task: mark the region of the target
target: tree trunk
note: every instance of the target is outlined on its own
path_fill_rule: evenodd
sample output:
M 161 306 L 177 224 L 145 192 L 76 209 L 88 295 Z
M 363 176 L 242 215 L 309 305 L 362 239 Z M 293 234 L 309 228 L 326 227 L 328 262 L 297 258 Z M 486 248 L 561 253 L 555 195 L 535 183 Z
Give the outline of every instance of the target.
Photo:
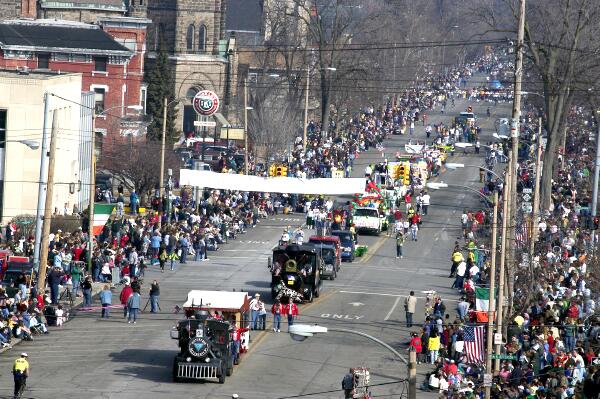
M 330 105 L 329 86 L 326 74 L 327 73 L 321 72 L 321 117 L 322 125 L 321 130 L 323 135 L 326 135 L 328 131 L 330 118 Z

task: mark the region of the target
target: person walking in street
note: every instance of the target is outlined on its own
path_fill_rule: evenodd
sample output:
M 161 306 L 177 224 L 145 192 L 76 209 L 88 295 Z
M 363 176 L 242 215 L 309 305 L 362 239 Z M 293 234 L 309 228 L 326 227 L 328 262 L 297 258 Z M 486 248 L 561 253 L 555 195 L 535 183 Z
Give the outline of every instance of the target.
M 48 274 L 48 285 L 50 286 L 51 296 L 51 301 L 54 305 L 58 304 L 59 292 L 59 286 L 63 277 L 63 273 L 59 267 L 53 267 L 52 271 Z
M 258 315 L 259 321 L 259 329 L 261 330 L 265 330 L 266 328 L 266 321 L 267 313 L 265 307 L 265 305 L 263 301 L 259 301 L 259 311 Z
M 160 253 L 158 257 L 161 273 L 164 273 L 165 263 L 169 256 L 167 252 L 166 247 L 162 247 L 160 251 Z
M 180 261 L 181 264 L 186 264 L 187 255 L 189 250 L 189 242 L 187 238 L 187 234 L 184 233 L 180 238 L 178 243 L 180 247 L 181 252 Z
M 127 302 L 127 306 L 129 315 L 128 320 L 128 324 L 136 324 L 138 312 L 139 312 L 141 299 L 140 292 L 134 291 L 132 295 L 128 298 Z
M 256 330 L 258 329 L 258 319 L 260 307 L 260 294 L 256 293 L 255 292 L 254 298 L 250 301 L 249 306 L 251 313 L 251 329 Z
M 129 297 L 133 294 L 133 290 L 130 284 L 130 282 L 128 278 L 125 280 L 125 284 L 120 294 L 120 301 L 123 306 L 123 310 L 124 318 L 127 318 L 128 314 L 128 308 L 127 304 Z
M 74 263 L 74 264 L 71 269 L 72 291 L 73 298 L 77 298 L 79 292 L 81 280 L 82 276 L 83 278 L 83 273 L 81 267 L 78 263 Z
M 396 237 L 396 258 L 401 258 L 402 260 L 403 256 L 404 235 L 400 232 L 397 232 Z
M 104 284 L 103 290 L 100 292 L 99 297 L 102 307 L 102 311 L 101 318 L 109 318 L 110 308 L 112 304 L 112 293 L 110 289 L 110 285 L 106 284 L 105 286 Z
M 281 316 L 283 312 L 283 306 L 280 301 L 276 298 L 275 302 L 272 307 L 271 312 L 273 315 L 273 331 L 276 332 L 280 332 L 281 318 Z
M 25 353 L 21 353 L 20 357 L 15 360 L 13 365 L 14 387 L 14 399 L 21 398 L 23 394 L 24 390 L 26 386 L 26 381 L 29 375 L 29 371 L 28 354 L 24 352 Z
M 418 241 L 418 229 L 419 231 L 418 225 L 416 222 L 412 222 L 410 227 L 411 235 L 413 241 Z
M 470 306 L 470 303 L 465 300 L 467 299 L 463 296 L 460 301 L 457 305 L 457 311 L 458 315 L 461 320 L 465 320 Z
M 149 294 L 150 298 L 151 309 L 151 313 L 158 313 L 159 303 L 160 289 L 159 284 L 157 280 L 154 280 L 152 283 Z
M 130 213 L 134 214 L 134 215 L 138 213 L 139 207 L 139 199 L 138 195 L 134 189 L 130 194 Z
M 342 388 L 344 391 L 344 398 L 347 399 L 351 399 L 354 397 L 355 381 L 353 371 L 351 368 L 349 371 L 344 377 L 342 381 Z
M 137 269 L 139 262 L 139 257 L 137 251 L 135 247 L 132 247 L 128 258 L 129 264 L 130 278 L 133 278 L 132 279 L 137 276 Z
M 289 326 L 293 325 L 295 319 L 298 315 L 298 308 L 291 298 L 289 298 L 289 302 L 284 307 L 284 311 L 287 316 L 288 322 L 288 332 L 289 330 Z
M 405 298 L 405 304 L 406 323 L 408 328 L 411 328 L 413 325 L 413 316 L 416 310 L 417 300 L 415 296 L 414 291 L 410 291 L 410 295 L 409 296 Z
M 83 299 L 83 309 L 87 309 L 91 308 L 92 304 L 92 282 L 90 276 L 86 276 L 84 282 L 82 283 Z
M 426 190 L 422 193 L 421 200 L 422 215 L 427 215 L 428 213 L 428 208 L 430 204 L 431 197 Z
M 428 340 L 428 349 L 430 357 L 430 364 L 434 364 L 438 357 L 438 355 L 441 343 L 440 342 L 440 337 L 438 334 L 436 329 L 432 329 L 431 334 Z
M 417 359 L 417 364 L 420 364 L 422 360 L 422 355 L 423 347 L 421 339 L 418 334 L 418 333 L 414 332 L 410 335 L 412 336 L 411 340 L 409 344 L 409 350 L 411 346 L 412 347 L 416 350 L 415 351 Z

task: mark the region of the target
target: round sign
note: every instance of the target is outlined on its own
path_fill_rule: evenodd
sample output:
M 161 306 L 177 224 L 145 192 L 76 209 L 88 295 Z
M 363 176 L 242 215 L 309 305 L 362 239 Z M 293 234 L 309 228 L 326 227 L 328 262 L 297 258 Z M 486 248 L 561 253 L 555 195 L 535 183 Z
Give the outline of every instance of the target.
M 192 104 L 195 111 L 199 114 L 204 116 L 208 116 L 212 115 L 218 111 L 219 105 L 219 99 L 217 95 L 213 92 L 208 90 L 204 90 L 197 93 L 192 100 Z
M 209 344 L 204 338 L 200 337 L 195 337 L 191 340 L 190 340 L 188 348 L 191 355 L 200 358 L 206 356 L 209 350 Z

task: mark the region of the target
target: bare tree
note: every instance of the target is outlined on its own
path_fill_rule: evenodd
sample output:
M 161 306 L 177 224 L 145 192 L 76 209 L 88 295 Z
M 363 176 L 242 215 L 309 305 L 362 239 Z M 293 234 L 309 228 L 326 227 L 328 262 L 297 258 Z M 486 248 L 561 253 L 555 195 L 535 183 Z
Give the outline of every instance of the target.
M 566 119 L 578 86 L 589 87 L 596 79 L 600 65 L 600 46 L 596 39 L 600 31 L 600 3 L 595 0 L 547 0 L 543 1 L 529 1 L 527 5 L 525 31 L 526 60 L 528 61 L 530 81 L 525 84 L 533 90 L 541 90 L 544 98 L 545 126 L 548 135 L 544 158 L 541 188 L 541 209 L 548 209 L 551 201 L 552 180 L 556 166 L 555 160 L 558 149 L 565 133 Z M 487 26 L 487 33 L 515 34 L 518 16 L 518 0 L 481 0 L 472 10 L 473 15 Z

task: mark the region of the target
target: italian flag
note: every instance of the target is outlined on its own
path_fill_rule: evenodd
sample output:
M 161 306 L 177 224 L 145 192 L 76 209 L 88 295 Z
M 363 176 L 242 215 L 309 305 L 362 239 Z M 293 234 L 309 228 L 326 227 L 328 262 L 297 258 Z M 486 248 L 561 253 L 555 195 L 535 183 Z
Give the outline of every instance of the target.
M 115 207 L 113 204 L 94 204 L 93 227 L 93 232 L 94 236 L 98 236 L 102 231 L 103 227 L 105 226 L 111 215 Z
M 490 297 L 490 290 L 491 289 L 487 288 L 475 287 L 476 307 L 476 316 L 478 322 L 487 322 L 488 320 L 489 303 Z

